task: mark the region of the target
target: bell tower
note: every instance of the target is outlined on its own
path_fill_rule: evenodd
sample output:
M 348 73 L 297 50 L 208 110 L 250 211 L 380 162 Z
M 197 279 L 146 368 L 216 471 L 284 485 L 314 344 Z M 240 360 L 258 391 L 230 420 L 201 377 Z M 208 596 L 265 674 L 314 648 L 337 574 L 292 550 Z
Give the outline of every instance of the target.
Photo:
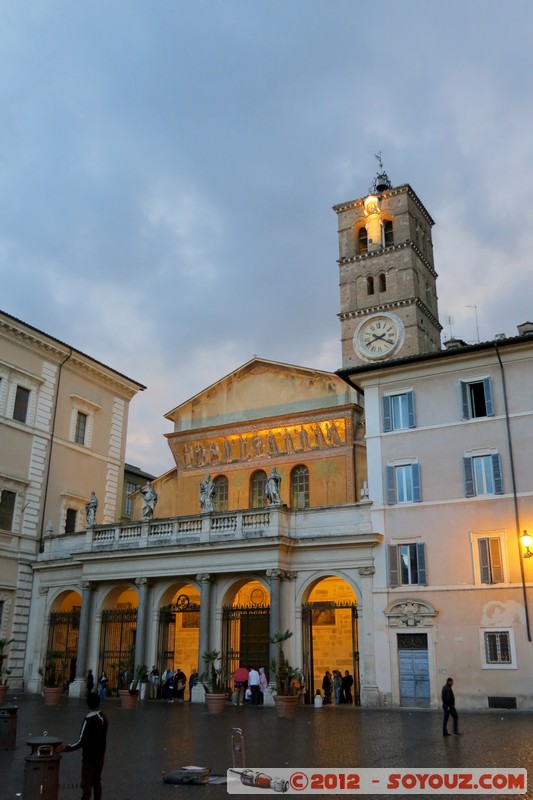
M 343 369 L 358 365 L 437 351 L 440 347 L 440 332 L 442 328 L 439 321 L 431 232 L 434 222 L 409 184 L 393 187 L 378 155 L 380 170 L 367 196 L 333 206 L 338 218 L 340 293 L 340 310 Z

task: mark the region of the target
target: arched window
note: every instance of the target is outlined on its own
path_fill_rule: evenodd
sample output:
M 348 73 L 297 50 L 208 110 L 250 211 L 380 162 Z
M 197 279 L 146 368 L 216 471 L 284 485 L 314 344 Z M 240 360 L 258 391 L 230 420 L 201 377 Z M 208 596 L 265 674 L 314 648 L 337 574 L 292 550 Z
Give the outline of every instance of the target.
M 252 474 L 250 481 L 250 508 L 262 508 L 266 506 L 265 490 L 267 477 L 265 472 L 262 470 L 258 470 Z
M 222 475 L 216 477 L 213 481 L 215 485 L 216 491 L 213 502 L 215 511 L 223 512 L 228 510 L 228 480 L 226 476 Z
M 358 254 L 366 253 L 368 250 L 368 238 L 367 231 L 365 227 L 360 227 L 358 234 Z
M 392 221 L 386 219 L 383 224 L 382 230 L 383 240 L 383 246 L 387 247 L 394 244 L 393 225 Z
M 301 509 L 309 507 L 309 473 L 308 468 L 304 465 L 297 465 L 291 472 L 291 507 L 297 509 Z
M 386 284 L 386 276 L 384 273 L 380 273 L 379 276 L 378 280 L 379 284 L 379 292 L 385 292 L 387 287 Z
M 373 295 L 374 293 L 374 280 L 373 276 L 369 275 L 366 280 L 367 288 L 367 295 Z

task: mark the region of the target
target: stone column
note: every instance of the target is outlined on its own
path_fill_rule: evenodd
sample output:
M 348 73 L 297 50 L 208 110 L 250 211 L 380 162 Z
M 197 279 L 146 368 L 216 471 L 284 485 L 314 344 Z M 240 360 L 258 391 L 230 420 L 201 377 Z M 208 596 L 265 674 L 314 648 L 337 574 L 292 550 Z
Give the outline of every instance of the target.
M 269 625 L 269 634 L 270 638 L 280 631 L 280 585 L 283 574 L 282 570 L 278 569 L 267 569 L 266 575 L 269 580 L 270 588 L 270 602 Z M 269 670 L 272 661 L 277 660 L 278 650 L 278 645 L 270 643 L 269 648 Z M 272 675 L 270 679 L 272 683 Z
M 146 577 L 135 578 L 135 583 L 138 588 L 138 597 L 137 626 L 135 648 L 135 668 L 141 665 L 145 664 L 146 650 L 146 630 L 147 612 L 148 590 L 151 583 Z
M 86 675 L 88 670 L 87 661 L 88 643 L 90 631 L 89 625 L 93 584 L 89 581 L 82 581 L 80 585 L 82 592 L 82 598 L 78 637 L 78 642 L 76 662 L 76 672 L 75 681 L 69 685 L 69 696 L 78 697 L 84 696 L 86 691 Z M 95 685 L 98 677 L 96 665 L 93 670 Z
M 211 614 L 211 592 L 212 576 L 207 573 L 201 573 L 196 575 L 196 579 L 200 584 L 200 611 L 199 634 L 198 661 L 198 672 L 200 677 L 199 681 L 192 691 L 192 702 L 203 702 L 205 694 L 204 688 L 201 682 L 202 675 L 206 668 L 206 666 L 202 658 L 203 653 L 210 650 L 211 638 L 210 624 Z
M 374 631 L 374 615 L 372 588 L 375 569 L 372 565 L 358 568 L 358 572 L 362 579 L 361 583 L 362 595 L 362 607 L 360 611 L 359 641 L 358 646 L 360 654 L 361 689 L 361 706 L 374 707 L 380 705 L 380 693 L 377 685 L 376 674 Z

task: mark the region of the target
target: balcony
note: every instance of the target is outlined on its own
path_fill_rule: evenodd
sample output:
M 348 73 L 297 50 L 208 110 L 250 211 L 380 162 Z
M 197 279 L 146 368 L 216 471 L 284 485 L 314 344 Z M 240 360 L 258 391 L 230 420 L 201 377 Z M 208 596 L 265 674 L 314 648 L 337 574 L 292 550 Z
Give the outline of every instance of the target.
M 78 533 L 46 537 L 44 551 L 39 556 L 39 562 L 75 557 L 83 554 L 130 550 L 165 548 L 174 550 L 192 545 L 222 546 L 226 543 L 253 543 L 254 540 L 274 540 L 279 539 L 300 542 L 348 537 L 368 542 L 373 538 L 370 513 L 370 502 L 334 507 L 311 508 L 295 511 L 284 506 L 272 508 L 240 510 L 152 520 L 98 525 Z

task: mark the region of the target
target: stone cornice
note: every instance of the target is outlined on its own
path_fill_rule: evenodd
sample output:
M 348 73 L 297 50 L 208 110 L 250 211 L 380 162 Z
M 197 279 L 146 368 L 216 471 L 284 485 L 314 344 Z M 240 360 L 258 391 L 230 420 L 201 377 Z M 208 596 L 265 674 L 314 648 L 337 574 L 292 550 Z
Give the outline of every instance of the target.
M 412 188 L 408 183 L 403 185 L 386 190 L 380 194 L 383 199 L 407 193 L 424 217 L 431 226 L 435 224 L 429 213 Z M 333 209 L 337 214 L 350 209 L 364 206 L 364 198 L 358 198 L 358 199 L 334 205 Z
M 341 266 L 352 263 L 362 262 L 366 260 L 387 255 L 395 251 L 401 250 L 410 247 L 415 253 L 434 278 L 439 277 L 434 268 L 413 240 L 408 239 L 406 241 L 357 255 L 349 258 L 346 257 L 337 259 L 337 263 Z
M 342 312 L 337 315 L 342 322 L 348 319 L 364 317 L 374 313 L 415 305 L 422 310 L 425 315 L 439 331 L 442 330 L 442 326 L 437 318 L 421 300 L 420 298 L 413 297 L 404 299 L 392 302 L 380 304 L 363 309 L 346 312 Z

